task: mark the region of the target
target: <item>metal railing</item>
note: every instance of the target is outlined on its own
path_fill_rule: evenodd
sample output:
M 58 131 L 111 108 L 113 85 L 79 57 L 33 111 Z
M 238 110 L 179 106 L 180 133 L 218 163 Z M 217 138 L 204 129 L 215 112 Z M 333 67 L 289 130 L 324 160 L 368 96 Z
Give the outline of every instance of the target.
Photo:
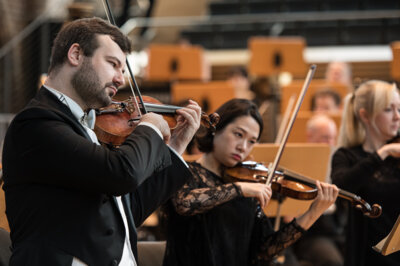
M 137 28 L 150 27 L 160 27 L 187 26 L 210 25 L 238 24 L 259 23 L 309 22 L 310 21 L 335 21 L 380 19 L 400 18 L 400 10 L 358 10 L 354 11 L 334 11 L 304 12 L 283 12 L 275 13 L 253 14 L 225 15 L 186 16 L 176 17 L 137 18 L 131 18 L 120 28 L 124 33 L 128 34 Z
M 55 30 L 51 27 L 59 27 L 62 21 L 51 21 L 48 19 L 51 9 L 48 9 L 17 35 L 0 49 L 0 112 L 11 113 L 19 111 L 36 92 L 38 85 L 40 74 L 47 72 L 51 47 L 52 33 L 55 35 Z M 251 23 L 274 23 L 341 20 L 341 21 L 356 20 L 381 19 L 396 19 L 400 18 L 400 10 L 355 10 L 353 11 L 336 11 L 276 13 L 254 14 L 223 15 L 181 17 L 169 17 L 141 18 L 129 19 L 121 28 L 123 32 L 129 34 L 135 29 L 145 27 L 154 27 L 158 28 L 173 27 L 185 27 L 201 25 L 220 25 L 229 24 L 233 25 Z

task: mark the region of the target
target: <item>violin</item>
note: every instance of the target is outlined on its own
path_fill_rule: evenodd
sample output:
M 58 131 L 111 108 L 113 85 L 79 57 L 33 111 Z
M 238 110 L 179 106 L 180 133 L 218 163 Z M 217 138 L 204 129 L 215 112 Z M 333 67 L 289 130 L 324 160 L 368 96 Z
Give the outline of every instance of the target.
M 142 96 L 143 104 L 137 102 L 133 96 L 128 99 L 120 102 L 114 102 L 110 105 L 96 110 L 96 122 L 94 130 L 100 143 L 111 145 L 116 147 L 121 145 L 130 134 L 131 134 L 138 124 L 142 115 L 140 109 L 143 105 L 148 112 L 160 113 L 167 122 L 170 129 L 173 130 L 177 124 L 177 118 L 176 111 L 182 107 L 170 105 L 164 105 L 156 99 L 149 96 Z M 214 131 L 216 125 L 219 121 L 220 117 L 217 113 L 214 113 L 209 116 L 202 111 L 201 118 L 201 125 Z
M 276 192 L 283 196 L 301 200 L 312 200 L 317 196 L 316 181 L 308 177 L 281 167 L 280 170 L 276 170 L 273 175 L 271 186 L 272 191 Z M 240 181 L 247 182 L 267 183 L 267 179 L 270 174 L 269 169 L 263 165 L 263 164 L 251 161 L 244 161 L 235 167 L 224 169 L 224 179 L 230 182 Z M 341 189 L 339 189 L 339 197 L 350 201 L 355 208 L 361 210 L 364 215 L 372 218 L 376 218 L 380 216 L 382 212 L 381 206 L 377 204 L 373 204 L 372 207 L 364 200 L 360 197 L 354 194 Z

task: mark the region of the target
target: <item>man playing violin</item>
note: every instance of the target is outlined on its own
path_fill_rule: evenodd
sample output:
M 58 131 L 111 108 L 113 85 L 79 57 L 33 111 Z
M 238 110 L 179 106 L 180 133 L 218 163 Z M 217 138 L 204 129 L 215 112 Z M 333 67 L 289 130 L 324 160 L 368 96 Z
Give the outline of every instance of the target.
M 48 79 L 33 100 L 15 117 L 8 130 L 5 140 L 3 154 L 4 186 L 6 200 L 7 216 L 11 228 L 12 250 L 11 265 L 136 265 L 136 228 L 163 202 L 184 184 L 191 175 L 180 156 L 199 127 L 201 108 L 192 100 L 187 107 L 176 111 L 179 116 L 177 129 L 171 134 L 168 125 L 159 115 L 152 113 L 143 115 L 139 124 L 133 132 L 118 149 L 100 146 L 92 129 L 95 122 L 94 109 L 108 105 L 120 86 L 124 83 L 123 73 L 125 68 L 126 55 L 131 49 L 129 41 L 117 28 L 98 18 L 76 20 L 64 26 L 54 41 Z
M 199 148 L 204 153 L 196 162 L 188 163 L 193 176 L 171 199 L 166 207 L 168 222 L 167 247 L 164 260 L 164 265 L 205 265 L 209 266 L 230 265 L 266 265 L 274 256 L 300 238 L 304 233 L 336 199 L 339 191 L 335 185 L 317 182 L 318 194 L 309 210 L 278 231 L 274 233 L 268 219 L 264 214 L 258 215 L 258 204 L 263 208 L 268 204 L 272 194 L 270 186 L 262 183 L 238 182 L 229 181 L 223 177 L 224 168 L 234 166 L 245 159 L 250 153 L 253 147 L 260 137 L 263 127 L 262 119 L 255 104 L 248 100 L 242 99 L 234 99 L 225 103 L 216 111 L 221 117 L 215 132 L 211 131 L 197 134 L 196 138 Z

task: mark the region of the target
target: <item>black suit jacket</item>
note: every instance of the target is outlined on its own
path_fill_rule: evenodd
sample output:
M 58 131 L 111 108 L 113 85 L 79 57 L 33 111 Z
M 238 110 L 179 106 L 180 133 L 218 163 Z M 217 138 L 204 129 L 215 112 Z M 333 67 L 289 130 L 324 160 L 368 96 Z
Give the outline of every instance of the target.
M 75 118 L 67 107 L 45 88 L 41 88 L 37 95 L 22 112 L 18 114 L 10 125 L 5 138 L 3 153 L 4 186 L 6 201 L 6 213 L 10 224 L 13 253 L 9 265 L 70 265 L 74 256 L 89 265 L 118 265 L 122 255 L 125 233 L 123 222 L 114 196 L 123 195 L 124 210 L 127 214 L 131 245 L 137 259 L 135 226 L 140 225 L 155 209 L 185 183 L 190 173 L 183 163 L 164 143 L 154 130 L 145 126 L 138 126 L 119 149 L 113 150 L 92 143 L 85 130 Z

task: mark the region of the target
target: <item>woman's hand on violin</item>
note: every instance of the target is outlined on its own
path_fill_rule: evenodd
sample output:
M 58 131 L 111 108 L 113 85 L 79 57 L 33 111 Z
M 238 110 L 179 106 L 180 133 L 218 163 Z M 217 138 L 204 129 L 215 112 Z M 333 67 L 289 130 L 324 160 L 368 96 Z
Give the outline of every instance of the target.
M 259 202 L 261 207 L 262 208 L 266 207 L 268 203 L 271 198 L 272 194 L 271 186 L 261 183 L 241 182 L 235 182 L 235 185 L 239 187 L 244 197 L 252 197 L 256 198 Z
M 153 113 L 150 112 L 145 114 L 141 117 L 140 122 L 144 122 L 149 123 L 153 125 L 160 130 L 162 136 L 165 142 L 168 142 L 171 136 L 170 128 L 169 128 L 168 124 L 164 118 L 160 115 L 155 113 Z
M 400 158 L 400 143 L 391 143 L 383 146 L 379 149 L 378 148 L 377 153 L 382 160 L 386 159 L 386 157 L 391 156 L 396 158 Z
M 320 215 L 327 209 L 336 201 L 339 191 L 339 190 L 335 185 L 322 182 L 316 181 L 316 185 L 318 189 L 318 194 L 316 198 L 312 204 L 310 208 L 313 209 Z
M 189 104 L 186 107 L 176 110 L 177 115 L 178 114 L 176 127 L 173 129 L 171 137 L 169 144 L 172 148 L 180 154 L 182 154 L 198 129 L 199 129 L 201 116 L 201 108 L 195 101 L 189 100 Z
M 297 219 L 297 223 L 306 230 L 327 210 L 336 200 L 339 192 L 339 190 L 335 185 L 316 181 L 316 185 L 318 189 L 318 194 L 316 198 L 311 205 L 307 212 Z

